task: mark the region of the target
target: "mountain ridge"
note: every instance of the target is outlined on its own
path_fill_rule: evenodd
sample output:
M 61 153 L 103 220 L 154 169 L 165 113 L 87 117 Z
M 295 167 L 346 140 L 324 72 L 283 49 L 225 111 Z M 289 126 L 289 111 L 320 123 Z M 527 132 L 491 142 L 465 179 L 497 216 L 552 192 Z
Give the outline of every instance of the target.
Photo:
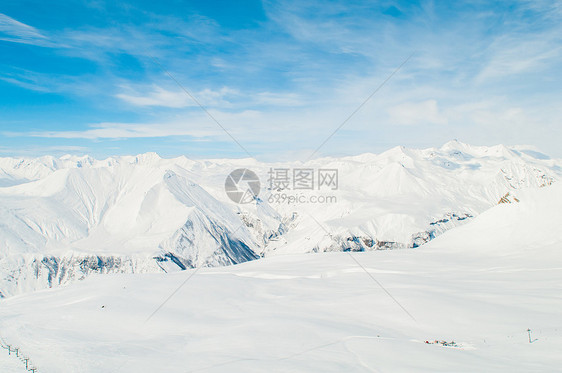
M 82 278 L 90 273 L 176 271 L 194 267 L 231 265 L 266 256 L 323 251 L 356 251 L 418 247 L 497 204 L 506 193 L 516 196 L 518 190 L 548 186 L 560 178 L 562 162 L 540 155 L 533 156 L 524 152 L 528 147 L 509 148 L 504 146 L 482 147 L 451 141 L 440 148 L 414 149 L 396 147 L 377 155 L 368 153 L 352 157 L 315 159 L 309 162 L 265 163 L 250 159 L 193 161 L 185 157 L 165 159 L 154 153 L 98 159 L 87 156 L 43 157 L 32 159 L 0 158 L 0 278 L 0 292 L 5 296 L 27 289 L 41 288 Z M 315 190 L 305 195 L 334 196 L 335 203 L 272 203 L 269 197 L 277 192 L 268 188 L 268 176 L 273 168 L 298 169 L 304 167 L 314 170 L 337 169 L 339 180 L 338 189 L 325 191 Z M 237 205 L 224 192 L 224 181 L 230 172 L 241 167 L 250 168 L 258 174 L 262 182 L 260 197 L 251 204 Z M 19 281 L 32 282 L 34 272 L 36 284 L 19 285 Z M 100 263 L 80 267 L 83 261 Z M 281 192 L 290 195 L 298 191 L 289 190 Z

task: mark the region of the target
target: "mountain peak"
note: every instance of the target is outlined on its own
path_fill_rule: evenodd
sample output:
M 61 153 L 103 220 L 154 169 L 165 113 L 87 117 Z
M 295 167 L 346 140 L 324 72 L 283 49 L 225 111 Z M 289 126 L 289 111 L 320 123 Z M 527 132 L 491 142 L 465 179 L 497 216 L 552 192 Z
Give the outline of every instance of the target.
M 163 159 L 156 153 L 154 152 L 147 152 L 142 154 L 138 154 L 135 158 L 135 162 L 133 163 L 146 164 L 151 164 L 159 161 Z
M 466 151 L 471 149 L 474 148 L 470 145 L 462 142 L 457 139 L 453 139 L 445 143 L 440 149 L 444 151 L 457 150 L 462 151 Z

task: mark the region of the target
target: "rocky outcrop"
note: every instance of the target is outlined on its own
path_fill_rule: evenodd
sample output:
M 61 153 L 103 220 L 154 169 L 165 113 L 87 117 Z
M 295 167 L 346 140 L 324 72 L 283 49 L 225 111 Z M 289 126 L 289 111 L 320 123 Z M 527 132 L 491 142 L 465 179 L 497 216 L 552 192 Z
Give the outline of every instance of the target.
M 520 202 L 520 200 L 509 192 L 507 192 L 498 202 L 498 204 L 502 204 L 516 202 Z
M 329 235 L 332 243 L 323 249 L 318 246 L 314 247 L 311 251 L 316 252 L 343 251 L 356 251 L 385 250 L 411 248 L 416 248 L 430 241 L 446 231 L 466 222 L 474 216 L 468 213 L 449 213 L 429 224 L 426 230 L 412 234 L 410 240 L 406 242 L 380 240 L 376 237 L 368 236 L 344 235 Z
M 152 258 L 137 258 L 118 256 L 76 255 L 76 256 L 63 257 L 50 256 L 36 257 L 14 256 L 0 260 L 0 266 L 3 276 L 0 280 L 0 297 L 5 297 L 25 292 L 63 285 L 83 279 L 93 274 L 136 273 L 157 272 L 162 270 Z

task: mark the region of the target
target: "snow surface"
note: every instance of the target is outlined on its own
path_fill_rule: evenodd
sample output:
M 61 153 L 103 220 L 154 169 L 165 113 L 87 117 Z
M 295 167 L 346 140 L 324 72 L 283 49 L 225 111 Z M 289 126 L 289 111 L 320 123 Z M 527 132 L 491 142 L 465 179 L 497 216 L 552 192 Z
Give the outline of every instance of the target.
M 279 255 L 234 266 L 193 270 L 170 274 L 94 275 L 68 286 L 44 290 L 0 300 L 0 336 L 28 352 L 41 373 L 90 372 L 406 372 L 519 372 L 558 371 L 562 365 L 562 287 L 562 186 L 555 184 L 548 187 L 518 191 L 519 203 L 497 205 L 466 224 L 452 229 L 425 245 L 415 249 L 359 252 Z M 457 348 L 423 342 L 436 340 L 456 341 Z M 384 286 L 413 319 L 377 285 L 373 278 Z M 178 292 L 151 317 L 173 291 L 183 284 Z M 533 341 L 529 344 L 528 327 Z
M 19 359 L 13 356 L 8 355 L 7 349 L 0 351 L 0 366 L 2 373 L 21 373 L 25 372 L 24 366 L 25 367 Z

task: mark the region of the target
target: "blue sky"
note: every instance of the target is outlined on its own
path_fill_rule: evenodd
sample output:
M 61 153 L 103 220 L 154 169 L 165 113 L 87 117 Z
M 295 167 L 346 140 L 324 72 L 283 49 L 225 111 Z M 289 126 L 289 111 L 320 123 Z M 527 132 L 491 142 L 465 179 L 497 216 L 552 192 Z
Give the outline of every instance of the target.
M 508 144 L 532 144 L 551 156 L 562 157 L 562 4 L 554 1 L 251 1 L 87 1 L 73 0 L 50 2 L 29 0 L 0 2 L 0 156 L 39 156 L 45 154 L 90 154 L 98 157 L 154 151 L 166 157 L 184 154 L 192 158 L 245 157 L 247 152 L 262 160 L 305 159 L 413 52 L 411 59 L 317 153 L 336 156 L 383 151 L 398 144 L 413 147 L 437 146 L 454 138 L 477 145 Z M 240 148 L 165 72 L 182 84 L 240 144 Z

